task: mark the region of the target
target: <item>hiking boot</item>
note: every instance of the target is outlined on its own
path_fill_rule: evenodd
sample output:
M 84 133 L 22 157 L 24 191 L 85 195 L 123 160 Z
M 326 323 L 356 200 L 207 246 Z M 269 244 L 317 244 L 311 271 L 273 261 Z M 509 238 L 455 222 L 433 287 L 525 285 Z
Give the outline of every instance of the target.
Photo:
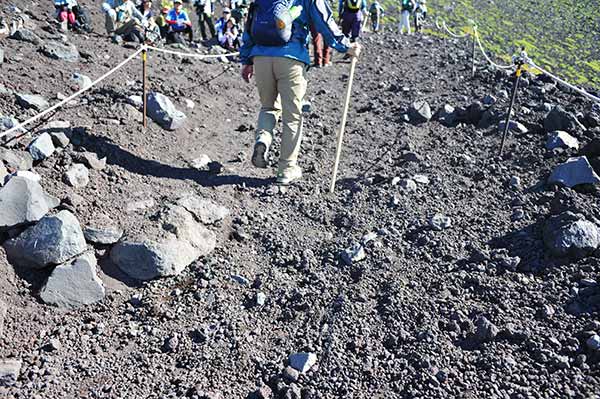
M 278 172 L 276 179 L 276 184 L 287 186 L 296 181 L 302 178 L 302 170 L 299 166 L 295 165 L 293 166 L 289 166 L 282 171 Z
M 259 141 L 255 143 L 253 152 L 251 160 L 252 163 L 255 167 L 264 169 L 268 167 L 267 160 L 268 148 L 266 144 Z

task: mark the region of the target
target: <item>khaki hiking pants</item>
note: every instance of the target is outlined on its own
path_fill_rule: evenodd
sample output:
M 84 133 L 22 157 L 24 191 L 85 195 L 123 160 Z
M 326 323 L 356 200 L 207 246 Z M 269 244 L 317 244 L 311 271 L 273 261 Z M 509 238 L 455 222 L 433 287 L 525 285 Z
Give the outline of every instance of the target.
M 281 114 L 283 127 L 279 162 L 278 166 L 280 172 L 287 167 L 296 166 L 302 138 L 299 130 L 302 102 L 307 89 L 306 72 L 306 67 L 304 63 L 289 58 L 277 57 L 255 56 L 253 60 L 254 64 L 254 74 L 261 103 L 261 107 L 257 123 L 256 140 L 270 146 L 272 142 L 272 134 L 278 119 Z

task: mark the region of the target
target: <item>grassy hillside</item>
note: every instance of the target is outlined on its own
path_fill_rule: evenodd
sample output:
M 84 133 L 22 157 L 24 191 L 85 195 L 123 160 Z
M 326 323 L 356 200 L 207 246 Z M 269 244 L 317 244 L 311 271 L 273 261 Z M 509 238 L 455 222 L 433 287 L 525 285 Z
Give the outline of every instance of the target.
M 528 53 L 538 64 L 578 84 L 591 86 L 600 89 L 600 47 L 597 43 L 600 39 L 600 0 L 461 0 L 429 0 L 429 11 L 433 18 L 439 16 L 447 21 L 448 26 L 456 30 L 467 29 L 469 18 L 476 21 L 486 49 L 503 60 L 510 60 L 510 56 L 521 46 L 525 46 Z M 388 22 L 392 23 L 398 13 L 395 11 L 398 1 L 384 0 L 388 11 Z

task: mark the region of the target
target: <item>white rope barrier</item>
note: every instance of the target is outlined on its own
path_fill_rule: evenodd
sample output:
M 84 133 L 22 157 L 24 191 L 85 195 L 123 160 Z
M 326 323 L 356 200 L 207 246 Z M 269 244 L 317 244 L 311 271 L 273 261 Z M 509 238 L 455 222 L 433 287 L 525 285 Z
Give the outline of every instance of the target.
M 484 48 L 482 44 L 476 27 L 473 27 L 473 29 L 476 41 L 477 42 L 480 49 L 486 60 L 493 66 L 499 69 L 512 69 L 514 65 L 500 65 L 491 60 L 487 54 L 486 53 Z
M 226 57 L 239 55 L 239 52 L 232 53 L 218 54 L 198 54 L 181 52 L 150 46 L 145 46 L 147 49 L 160 52 L 187 57 L 198 58 L 198 59 L 217 58 Z
M 41 118 L 51 112 L 59 108 L 93 87 L 110 76 L 126 64 L 132 60 L 144 50 L 141 47 L 130 56 L 115 67 L 94 81 L 88 86 L 83 88 L 51 107 L 32 117 L 1 133 L 0 134 L 0 138 L 8 135 Z
M 570 83 L 535 64 L 531 59 L 527 58 L 527 63 L 533 68 L 538 70 L 557 82 L 558 82 L 587 98 L 595 102 L 600 103 L 600 97 L 595 96 L 580 88 Z M 487 54 L 482 44 L 477 28 L 477 26 L 473 25 L 473 34 L 481 52 L 487 61 L 493 66 L 497 68 L 506 70 L 511 69 L 515 66 L 512 65 L 500 65 L 494 62 Z M 440 30 L 444 30 L 453 37 L 458 38 L 466 38 L 470 33 L 461 36 L 454 33 L 448 28 L 445 21 L 442 21 L 441 27 L 439 23 L 439 17 L 436 17 L 435 22 L 436 27 Z
M 450 30 L 447 26 L 444 20 L 442 23 L 442 25 L 443 27 L 449 35 L 453 37 L 458 39 L 465 38 L 470 35 L 469 34 L 468 32 L 462 35 L 459 35 L 452 32 Z
M 593 101 L 600 103 L 600 98 L 593 95 L 580 88 L 577 87 L 560 78 L 556 76 L 544 69 L 536 65 L 533 61 L 529 60 L 528 62 L 531 67 L 536 69 L 545 74 L 554 80 L 566 86 L 584 96 Z

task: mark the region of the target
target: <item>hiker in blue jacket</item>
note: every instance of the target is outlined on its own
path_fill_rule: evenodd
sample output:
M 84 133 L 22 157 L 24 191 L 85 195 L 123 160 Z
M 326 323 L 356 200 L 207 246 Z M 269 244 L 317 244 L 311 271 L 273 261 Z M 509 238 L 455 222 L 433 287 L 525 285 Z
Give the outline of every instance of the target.
M 312 23 L 328 45 L 342 53 L 346 53 L 351 56 L 358 56 L 361 48 L 359 44 L 349 42 L 334 21 L 332 12 L 325 0 L 255 0 L 251 6 L 240 52 L 242 67 L 241 73 L 244 80 L 249 83 L 251 76 L 255 77 L 261 103 L 256 132 L 256 138 L 252 159 L 253 165 L 260 168 L 267 168 L 267 154 L 272 142 L 272 134 L 279 116 L 281 115 L 283 127 L 277 178 L 277 183 L 286 185 L 302 177 L 302 171 L 297 162 L 302 138 L 300 132 L 301 106 L 307 87 L 306 70 L 310 62 L 308 47 L 309 28 Z M 276 101 L 279 95 L 281 101 Z
M 346 36 L 350 36 L 352 42 L 356 41 L 361 32 L 363 18 L 366 18 L 367 4 L 366 0 L 339 0 L 338 9 L 338 13 L 341 19 L 342 31 Z

